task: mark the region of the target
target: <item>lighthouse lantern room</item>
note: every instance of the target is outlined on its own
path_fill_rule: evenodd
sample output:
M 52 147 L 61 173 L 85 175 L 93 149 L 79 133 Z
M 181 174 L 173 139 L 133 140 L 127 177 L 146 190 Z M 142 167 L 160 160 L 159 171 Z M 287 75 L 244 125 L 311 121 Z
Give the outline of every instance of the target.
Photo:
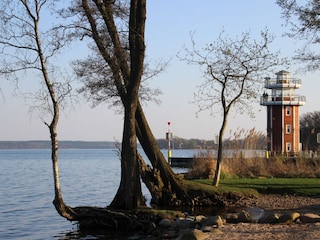
M 279 154 L 296 155 L 300 150 L 300 141 L 299 118 L 299 107 L 304 105 L 306 100 L 305 96 L 295 95 L 295 89 L 301 88 L 301 80 L 292 78 L 290 76 L 290 72 L 286 71 L 281 71 L 276 74 L 276 78 L 265 78 L 264 86 L 266 90 L 261 97 L 260 104 L 267 107 L 267 127 L 268 151 L 273 154 Z

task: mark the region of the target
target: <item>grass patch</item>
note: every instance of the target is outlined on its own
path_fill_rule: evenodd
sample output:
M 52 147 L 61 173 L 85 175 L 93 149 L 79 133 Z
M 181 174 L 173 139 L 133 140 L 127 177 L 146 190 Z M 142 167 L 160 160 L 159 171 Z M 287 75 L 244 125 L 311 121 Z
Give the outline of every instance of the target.
M 320 197 L 320 179 L 316 178 L 235 178 L 231 179 L 225 179 L 221 180 L 218 188 L 212 186 L 212 179 L 200 179 L 188 180 L 187 183 L 189 187 L 198 187 L 211 191 L 218 193 L 236 192 L 247 195 L 250 194 L 250 195 L 259 193 L 264 194 L 271 194 L 294 195 Z
M 212 180 L 210 179 L 195 179 L 191 180 L 186 180 L 185 182 L 187 186 L 187 188 L 191 190 L 195 190 L 208 193 L 211 194 L 227 194 L 231 193 L 237 195 L 245 195 L 250 196 L 260 194 L 254 189 L 249 187 L 247 188 L 240 188 L 236 186 L 230 185 L 222 185 L 217 188 L 212 185 Z

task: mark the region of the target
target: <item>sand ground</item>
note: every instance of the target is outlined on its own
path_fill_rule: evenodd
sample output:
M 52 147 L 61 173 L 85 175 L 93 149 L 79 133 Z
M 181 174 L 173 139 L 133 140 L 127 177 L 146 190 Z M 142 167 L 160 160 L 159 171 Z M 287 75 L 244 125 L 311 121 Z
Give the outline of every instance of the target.
M 265 224 L 253 223 L 225 224 L 221 229 L 222 233 L 218 235 L 211 234 L 208 240 L 219 239 L 226 239 L 230 240 L 234 239 L 257 240 L 281 239 L 282 240 L 298 240 L 306 239 L 311 240 L 316 239 L 320 239 L 320 222 L 314 223 L 306 223 L 296 222 L 298 223 L 286 224 Z M 251 199 L 244 199 L 239 202 L 240 206 L 249 207 L 256 207 L 265 209 L 266 211 L 279 212 L 277 213 L 286 212 L 299 212 L 300 214 L 311 213 L 320 215 L 320 198 L 305 197 L 297 196 L 266 195 L 265 195 Z

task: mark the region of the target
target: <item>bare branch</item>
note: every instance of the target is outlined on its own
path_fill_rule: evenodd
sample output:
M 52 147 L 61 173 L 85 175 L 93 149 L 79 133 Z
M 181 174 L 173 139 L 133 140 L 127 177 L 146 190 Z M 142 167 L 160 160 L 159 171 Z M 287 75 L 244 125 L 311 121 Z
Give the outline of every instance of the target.
M 319 1 L 315 1 L 311 0 L 307 1 L 287 0 L 277 0 L 276 3 L 281 7 L 282 11 L 282 15 L 285 20 L 285 24 L 290 27 L 290 31 L 285 34 L 289 37 L 304 41 L 304 46 L 296 51 L 293 59 L 301 65 L 304 66 L 299 70 L 306 71 L 315 71 L 319 70 L 320 56 L 316 48 L 320 41 L 320 8 Z
M 252 102 L 256 99 L 261 86 L 263 75 L 268 71 L 284 62 L 278 59 L 279 53 L 271 53 L 268 48 L 274 37 L 267 32 L 267 30 L 261 33 L 262 42 L 250 41 L 250 32 L 244 32 L 240 38 L 232 39 L 228 37 L 224 37 L 224 30 L 215 42 L 211 43 L 200 49 L 196 47 L 194 35 L 191 35 L 192 49 L 184 48 L 184 56 L 180 53 L 178 56 L 181 60 L 193 65 L 198 65 L 203 74 L 205 81 L 198 86 L 198 90 L 194 95 L 194 101 L 198 106 L 198 113 L 205 110 L 210 110 L 213 115 L 214 109 L 222 114 L 222 121 L 219 133 L 218 153 L 217 162 L 213 184 L 218 187 L 220 178 L 224 132 L 226 128 L 229 114 L 232 108 L 241 113 L 247 113 L 253 117 L 252 106 Z M 217 109 L 214 108 L 218 105 Z

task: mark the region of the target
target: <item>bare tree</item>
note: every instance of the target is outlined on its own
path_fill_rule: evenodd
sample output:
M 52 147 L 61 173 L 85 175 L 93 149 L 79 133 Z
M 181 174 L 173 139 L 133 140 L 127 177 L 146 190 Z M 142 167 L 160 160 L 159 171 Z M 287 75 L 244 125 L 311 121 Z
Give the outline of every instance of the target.
M 320 54 L 317 50 L 313 50 L 313 46 L 317 46 L 320 41 L 320 26 L 319 22 L 320 14 L 320 6 L 318 1 L 311 0 L 307 1 L 287 0 L 277 0 L 276 3 L 281 7 L 282 11 L 282 15 L 285 20 L 286 25 L 290 27 L 289 32 L 285 34 L 292 38 L 301 40 L 305 43 L 302 48 L 297 50 L 294 58 L 298 63 L 303 65 L 305 67 L 301 70 L 310 71 L 316 71 L 319 69 L 320 61 Z
M 304 151 L 310 151 L 308 150 L 316 151 L 319 149 L 319 145 L 317 142 L 317 135 L 320 131 L 320 111 L 313 111 L 315 112 L 311 112 L 303 114 L 300 118 L 300 130 L 302 147 Z
M 214 176 L 213 185 L 218 186 L 219 184 L 221 171 L 223 144 L 223 139 L 230 112 L 232 108 L 241 113 L 247 113 L 253 117 L 252 104 L 258 96 L 262 80 L 262 75 L 272 68 L 279 64 L 278 53 L 271 53 L 267 46 L 273 41 L 273 37 L 266 31 L 261 33 L 262 42 L 250 41 L 250 32 L 244 32 L 240 38 L 234 40 L 224 36 L 224 31 L 220 34 L 217 40 L 201 49 L 197 49 L 193 36 L 191 36 L 192 44 L 192 49 L 184 48 L 183 56 L 181 52 L 178 57 L 189 64 L 198 65 L 202 72 L 205 80 L 202 84 L 198 86 L 198 91 L 195 95 L 194 103 L 198 104 L 199 112 L 206 110 L 210 110 L 212 114 L 221 110 L 222 117 L 222 121 L 219 133 L 217 162 Z M 218 105 L 218 109 L 213 108 Z
M 132 67 L 139 67 L 131 61 L 136 61 L 132 56 L 134 48 L 131 47 L 130 33 L 131 25 L 130 19 L 132 12 L 130 5 L 130 13 L 128 16 L 126 1 L 82 1 L 81 4 L 83 11 L 73 11 L 72 9 L 68 12 L 79 14 L 85 13 L 86 18 L 89 26 L 79 28 L 78 36 L 89 36 L 93 39 L 96 46 L 93 50 L 99 52 L 104 62 L 94 62 L 101 64 L 96 66 L 104 71 L 107 75 L 102 78 L 96 78 L 97 81 L 90 83 L 89 90 L 95 100 L 103 100 L 113 98 L 113 103 L 122 103 L 125 110 L 128 104 L 127 100 L 131 98 L 128 94 L 131 90 L 131 74 L 138 70 L 146 76 L 146 70 L 145 65 L 139 65 L 141 69 L 133 71 Z M 141 177 L 146 184 L 152 196 L 152 200 L 153 204 L 162 205 L 175 205 L 190 202 L 181 180 L 177 178 L 161 152 L 149 126 L 143 111 L 140 101 L 145 96 L 149 97 L 152 94 L 140 90 L 138 103 L 135 115 L 136 133 L 140 143 L 151 163 L 153 168 L 148 167 L 139 155 L 138 159 L 141 173 Z M 118 200 L 124 199 L 116 197 L 117 201 L 112 201 L 111 207 L 123 207 Z M 98 76 L 94 73 L 83 76 L 87 79 Z M 87 71 L 81 66 L 77 69 L 77 73 L 82 73 Z M 121 161 L 127 161 L 124 157 Z M 73 7 L 77 10 L 77 5 Z M 125 151 L 124 147 L 121 151 Z M 116 97 L 119 97 L 118 101 Z
M 59 176 L 58 155 L 58 145 L 57 128 L 60 112 L 60 107 L 63 103 L 71 94 L 72 89 L 68 80 L 59 75 L 60 81 L 55 76 L 56 67 L 49 63 L 66 44 L 64 33 L 55 28 L 44 28 L 40 21 L 41 18 L 53 3 L 45 0 L 31 1 L 31 2 L 22 0 L 20 1 L 3 1 L 0 6 L 1 22 L 0 47 L 1 45 L 1 62 L 0 73 L 5 75 L 9 79 L 19 81 L 29 74 L 30 78 L 36 78 L 40 87 L 38 92 L 28 94 L 33 96 L 36 103 L 33 107 L 51 116 L 50 122 L 44 121 L 49 130 L 51 141 L 51 156 L 53 167 L 55 197 L 53 202 L 58 212 L 65 217 L 70 217 L 70 208 L 64 204 L 62 196 Z M 34 84 L 35 80 L 29 83 Z
M 70 95 L 72 89 L 68 81 L 57 81 L 54 73 L 56 69 L 50 61 L 56 54 L 69 40 L 65 35 L 65 28 L 50 27 L 44 31 L 40 28 L 41 23 L 40 20 L 43 14 L 49 14 L 47 12 L 55 1 L 41 0 L 29 2 L 22 0 L 17 2 L 7 1 L 1 2 L 1 30 L 0 43 L 2 55 L 0 73 L 4 75 L 9 79 L 19 81 L 29 73 L 33 77 L 37 77 L 39 80 L 40 92 L 33 94 L 37 100 L 44 104 L 39 104 L 40 110 L 47 110 L 51 115 L 51 120 L 44 123 L 49 129 L 51 141 L 51 156 L 53 167 L 55 197 L 53 203 L 58 213 L 62 216 L 71 221 L 78 221 L 81 226 L 99 226 L 115 228 L 118 227 L 136 227 L 140 224 L 134 219 L 125 214 L 117 212 L 111 211 L 105 208 L 91 207 L 71 207 L 65 204 L 62 197 L 59 175 L 58 156 L 58 144 L 57 129 L 60 113 L 60 109 L 64 100 Z M 135 115 L 134 108 L 128 110 L 126 121 L 130 121 L 128 125 L 129 134 L 123 134 L 129 137 L 125 144 L 130 144 L 129 149 L 132 149 L 132 153 L 136 154 L 135 137 L 134 129 L 135 125 Z M 135 189 L 141 198 L 137 198 L 128 192 L 128 196 L 124 196 L 125 205 L 131 208 L 135 205 L 139 205 L 139 200 L 143 201 L 141 194 L 141 189 L 137 185 Z M 139 83 L 139 72 L 133 75 L 130 96 L 132 100 L 136 94 Z M 127 169 L 127 173 L 133 172 L 139 177 L 139 164 L 135 164 L 134 169 Z M 137 52 L 144 50 L 136 45 L 132 47 L 137 49 L 136 54 L 133 58 L 140 59 L 141 55 Z M 133 33 L 133 39 L 140 38 L 139 30 Z M 132 102 L 137 106 L 137 98 Z M 139 44 L 139 39 L 132 44 Z M 138 16 L 144 18 L 143 14 Z M 141 61 L 134 62 L 141 64 Z M 129 181 L 127 177 L 124 181 Z M 137 4 L 134 9 L 137 10 Z
M 79 4 L 90 27 L 86 32 L 93 38 L 98 49 L 105 62 L 101 67 L 107 66 L 112 76 L 108 80 L 112 79 L 114 87 L 110 93 L 116 93 L 124 107 L 124 127 L 121 154 L 121 182 L 117 193 L 109 207 L 117 209 L 133 209 L 145 204 L 141 191 L 141 178 L 146 182 L 155 203 L 159 205 L 178 205 L 182 203 L 191 203 L 181 179 L 177 178 L 163 156 L 149 127 L 140 104 L 139 93 L 144 67 L 144 27 L 146 15 L 145 0 L 131 0 L 128 26 L 128 32 L 120 37 L 127 37 L 128 42 L 119 40 L 121 31 L 116 27 L 115 17 L 122 14 L 121 6 L 116 7 L 115 1 L 90 1 L 82 0 Z M 50 61 L 70 39 L 65 34 L 68 29 L 75 29 L 74 24 L 49 28 L 44 32 L 39 28 L 41 16 L 46 8 L 55 2 L 46 0 L 29 2 L 23 0 L 13 3 L 9 1 L 2 2 L 1 7 L 2 21 L 0 42 L 2 54 L 2 62 L 1 73 L 16 80 L 20 80 L 26 72 L 39 72 L 40 75 L 35 74 L 31 76 L 38 76 L 40 81 L 46 87 L 41 92 L 33 95 L 46 104 L 42 107 L 51 113 L 51 120 L 44 122 L 50 131 L 55 192 L 54 205 L 60 215 L 71 221 L 78 221 L 82 225 L 110 227 L 135 227 L 140 226 L 136 219 L 119 212 L 115 212 L 105 208 L 91 207 L 70 207 L 65 204 L 62 197 L 59 177 L 58 160 L 58 145 L 57 128 L 62 101 L 71 93 L 71 87 L 68 83 L 56 81 L 55 70 Z M 153 167 L 147 166 L 137 151 L 137 136 Z M 110 41 L 105 45 L 105 37 L 100 38 L 101 32 L 97 31 L 97 24 L 105 24 Z M 117 0 L 117 4 L 122 2 Z
M 144 41 L 144 30 L 146 14 L 145 0 L 130 1 L 129 31 L 124 34 L 128 39 L 129 54 L 121 45 L 121 40 L 115 21 L 118 13 L 114 10 L 122 8 L 115 8 L 115 1 L 95 1 L 91 2 L 83 0 L 81 6 L 86 17 L 92 29 L 92 35 L 97 41 L 98 48 L 102 53 L 103 58 L 113 62 L 108 69 L 114 76 L 113 82 L 116 90 L 121 92 L 123 107 L 124 105 L 124 126 L 121 151 L 121 179 L 119 188 L 115 197 L 110 206 L 119 209 L 133 209 L 138 207 L 144 205 L 144 199 L 142 195 L 141 189 L 139 165 L 138 161 L 135 116 L 138 103 L 138 94 L 142 76 L 145 50 Z M 103 26 L 108 35 L 100 39 L 98 30 L 100 25 L 100 21 L 105 24 Z M 111 59 L 110 52 L 105 47 L 105 43 L 114 44 L 114 59 Z M 101 13 L 101 17 L 97 17 L 96 13 Z M 124 80 L 124 86 L 123 84 L 121 76 Z M 130 61 L 130 66 L 126 63 Z

